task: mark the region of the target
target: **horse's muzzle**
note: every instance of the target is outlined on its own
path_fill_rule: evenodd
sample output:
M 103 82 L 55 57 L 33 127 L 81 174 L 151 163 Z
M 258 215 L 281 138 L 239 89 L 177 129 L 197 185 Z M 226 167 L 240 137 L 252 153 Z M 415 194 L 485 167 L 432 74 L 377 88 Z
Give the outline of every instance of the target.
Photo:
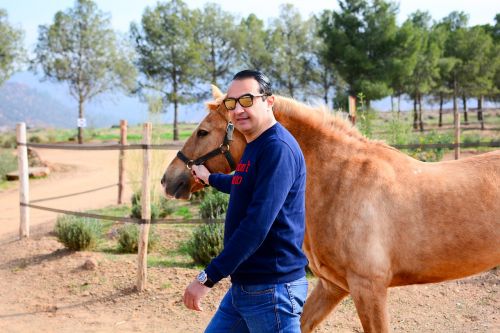
M 174 176 L 166 172 L 162 178 L 161 181 L 162 186 L 166 195 L 170 197 L 173 197 L 177 199 L 190 199 L 191 179 L 190 175 L 185 173 L 185 172 L 178 174 Z

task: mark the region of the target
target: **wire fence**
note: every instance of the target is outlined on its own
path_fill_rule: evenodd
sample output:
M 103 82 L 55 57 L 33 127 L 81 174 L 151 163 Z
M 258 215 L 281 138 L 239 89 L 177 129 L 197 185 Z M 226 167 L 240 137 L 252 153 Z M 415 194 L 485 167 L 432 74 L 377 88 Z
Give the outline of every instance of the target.
M 22 203 L 19 205 L 35 209 L 49 211 L 63 214 L 96 219 L 141 224 L 147 223 L 156 224 L 193 224 L 216 223 L 222 223 L 224 219 L 176 219 L 172 218 L 168 219 L 165 218 L 161 219 L 144 219 L 132 217 L 125 217 L 113 216 L 83 212 L 78 212 L 48 207 L 34 204 L 43 201 L 56 199 L 83 194 L 111 187 L 118 186 L 118 184 L 113 184 L 96 189 L 55 197 L 37 200 L 33 200 L 29 203 Z M 92 150 L 108 150 L 112 151 L 129 150 L 143 150 L 147 149 L 156 150 L 180 150 L 185 143 L 180 141 L 163 144 L 132 144 L 128 145 L 116 144 L 55 144 L 27 143 L 17 142 L 18 145 L 32 148 L 91 151 Z M 434 144 L 419 144 L 391 145 L 398 149 L 419 149 L 423 150 L 430 149 L 452 149 L 456 148 L 456 144 L 449 144 L 438 143 Z M 493 141 L 489 142 L 471 142 L 461 143 L 459 147 L 466 148 L 491 147 L 500 147 L 500 141 Z
M 140 224 L 199 224 L 222 223 L 225 219 L 209 219 L 203 218 L 195 219 L 161 218 L 143 219 L 134 217 L 116 216 L 105 215 L 86 212 L 79 212 L 66 210 L 33 204 L 35 203 L 49 200 L 53 200 L 92 192 L 117 186 L 119 184 L 113 184 L 94 189 L 71 194 L 48 198 L 32 200 L 28 203 L 21 202 L 19 206 L 42 210 L 49 211 L 67 215 L 112 221 Z M 53 144 L 27 143 L 17 142 L 17 145 L 29 148 L 55 149 L 66 150 L 79 150 L 84 151 L 107 150 L 113 151 L 128 150 L 143 150 L 147 149 L 156 150 L 178 150 L 185 144 L 181 141 L 163 144 L 132 144 L 128 145 L 114 144 Z

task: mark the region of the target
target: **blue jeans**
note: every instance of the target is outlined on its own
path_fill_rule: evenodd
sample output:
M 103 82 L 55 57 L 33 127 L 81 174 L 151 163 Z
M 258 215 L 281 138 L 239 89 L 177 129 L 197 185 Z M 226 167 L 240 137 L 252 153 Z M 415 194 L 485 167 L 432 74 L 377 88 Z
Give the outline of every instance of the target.
M 217 311 L 204 333 L 252 332 L 257 333 L 300 333 L 300 317 L 307 294 L 308 284 L 307 279 L 304 277 L 288 283 L 276 284 L 245 285 L 234 283 L 223 298 Z

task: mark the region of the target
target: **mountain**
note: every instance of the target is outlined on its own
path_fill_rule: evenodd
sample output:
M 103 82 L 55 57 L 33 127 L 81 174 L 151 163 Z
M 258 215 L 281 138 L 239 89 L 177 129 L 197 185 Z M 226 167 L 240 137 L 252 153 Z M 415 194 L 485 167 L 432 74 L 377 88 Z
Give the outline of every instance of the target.
M 6 82 L 0 89 L 0 128 L 14 128 L 16 123 L 25 121 L 28 127 L 61 127 L 65 128 L 72 127 L 75 122 L 75 117 L 73 117 L 69 108 L 50 96 L 50 95 L 32 88 L 25 84 L 20 83 Z
M 76 127 L 76 120 L 78 116 L 78 105 L 74 98 L 70 95 L 66 84 L 43 81 L 36 75 L 28 71 L 15 74 L 0 88 L 0 128 L 12 128 L 17 122 L 24 121 L 30 126 L 45 127 L 56 127 L 71 128 Z M 128 96 L 120 92 L 101 94 L 84 106 L 88 127 L 108 127 L 118 124 L 121 119 L 126 119 L 131 126 L 148 121 L 149 117 L 147 104 L 143 102 L 136 96 Z M 196 123 L 200 121 L 207 112 L 203 102 L 179 106 L 179 122 L 187 122 Z M 160 115 L 160 121 L 164 123 L 171 123 L 173 119 L 173 107 L 170 105 L 167 112 Z M 206 91 L 210 91 L 208 86 Z

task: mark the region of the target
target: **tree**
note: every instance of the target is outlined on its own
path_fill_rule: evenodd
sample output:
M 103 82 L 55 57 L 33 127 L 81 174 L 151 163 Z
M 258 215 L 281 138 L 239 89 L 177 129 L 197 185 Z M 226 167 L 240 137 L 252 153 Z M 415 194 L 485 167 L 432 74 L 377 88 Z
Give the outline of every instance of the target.
M 313 65 L 311 69 L 311 81 L 312 85 L 310 94 L 314 96 L 319 96 L 323 98 L 325 104 L 328 105 L 330 92 L 334 92 L 339 90 L 340 81 L 341 81 L 332 64 L 328 57 L 328 50 L 320 33 L 320 25 L 322 17 L 330 15 L 329 11 L 324 11 L 319 17 L 315 16 L 311 24 L 313 28 L 312 45 Z M 332 108 L 335 108 L 335 106 L 332 97 Z
M 421 40 L 422 36 L 415 23 L 412 19 L 407 19 L 397 31 L 395 38 L 395 42 L 396 46 L 391 67 L 391 81 L 390 85 L 394 94 L 391 95 L 391 108 L 394 112 L 393 99 L 396 96 L 398 100 L 398 114 L 400 111 L 400 101 L 401 95 L 407 92 L 407 85 L 414 73 L 417 62 L 418 55 L 421 50 L 422 45 Z M 418 12 L 412 15 L 420 15 L 420 13 Z
M 234 68 L 238 59 L 238 54 L 240 46 L 238 42 L 237 29 L 234 17 L 229 13 L 222 10 L 220 6 L 214 3 L 207 3 L 204 7 L 202 12 L 195 13 L 201 18 L 195 20 L 199 22 L 197 26 L 198 30 L 197 34 L 200 45 L 203 49 L 201 56 L 206 77 L 213 84 L 218 86 L 218 80 L 226 81 Z
M 297 97 L 297 93 L 312 79 L 313 59 L 312 47 L 314 34 L 313 19 L 303 21 L 301 16 L 297 9 L 290 4 L 280 5 L 280 13 L 278 18 L 272 20 L 270 32 L 273 47 L 270 51 L 273 57 L 273 66 L 270 73 L 274 80 L 277 89 L 293 98 Z
M 439 117 L 438 126 L 442 128 L 443 106 L 446 100 L 449 99 L 453 92 L 451 84 L 452 80 L 453 72 L 457 59 L 449 56 L 445 54 L 445 45 L 450 33 L 447 26 L 440 23 L 441 24 L 434 24 L 431 30 L 431 33 L 436 42 L 439 45 L 440 53 L 437 66 L 438 66 L 438 75 L 434 82 L 432 89 L 432 93 L 439 101 Z
M 478 119 L 481 123 L 481 128 L 484 129 L 482 113 L 482 108 L 484 96 L 489 94 L 493 90 L 495 70 L 498 62 L 498 48 L 495 50 L 492 37 L 480 26 L 475 26 L 467 31 L 467 38 L 469 42 L 467 53 L 467 58 L 464 64 L 464 74 L 466 77 L 464 81 L 466 97 L 476 97 L 478 101 Z M 465 122 L 467 122 L 466 114 L 466 106 L 464 112 Z
M 33 62 L 32 68 L 35 72 L 40 66 L 47 80 L 68 82 L 70 94 L 77 100 L 79 106 L 78 113 L 79 118 L 84 118 L 84 104 L 102 93 L 113 91 L 118 88 L 131 89 L 135 81 L 135 69 L 130 60 L 131 55 L 124 47 L 120 45 L 115 34 L 110 27 L 110 18 L 99 10 L 94 2 L 90 0 L 77 0 L 74 7 L 64 11 L 56 12 L 53 24 L 39 26 L 38 42 L 35 51 L 36 57 Z M 78 142 L 83 144 L 83 128 L 78 126 Z
M 178 127 L 178 112 L 179 104 L 189 102 L 196 94 L 192 91 L 197 79 L 201 77 L 200 72 L 201 57 L 199 47 L 196 42 L 195 35 L 196 17 L 181 0 L 172 0 L 166 3 L 159 3 L 153 8 L 146 8 L 141 21 L 141 27 L 134 23 L 131 26 L 131 34 L 138 56 L 136 64 L 142 74 L 139 84 L 141 89 L 150 89 L 157 90 L 165 96 L 165 102 L 174 103 L 173 140 L 179 140 Z
M 9 24 L 7 12 L 0 8 L 0 87 L 13 74 L 24 57 L 25 51 L 22 45 L 23 39 L 23 31 L 14 27 Z
M 238 27 L 239 49 L 240 51 L 238 57 L 240 63 L 247 68 L 259 70 L 268 73 L 272 67 L 273 60 L 270 51 L 271 47 L 270 32 L 264 28 L 264 22 L 252 13 L 246 19 L 242 19 Z
M 363 92 L 366 97 L 367 106 L 371 100 L 379 99 L 392 94 L 390 87 L 393 57 L 395 50 L 395 38 L 397 30 L 396 21 L 397 5 L 381 0 L 373 0 L 371 4 L 364 0 L 339 0 L 340 12 L 332 11 L 331 16 L 322 18 L 321 27 L 321 33 L 328 47 L 328 57 L 339 74 L 349 86 L 349 94 L 354 95 Z
M 430 92 L 436 81 L 439 75 L 439 67 L 438 65 L 441 52 L 439 37 L 431 33 L 430 28 L 431 16 L 426 12 L 418 12 L 410 15 L 411 26 L 413 26 L 417 37 L 415 41 L 417 44 L 416 62 L 412 74 L 408 77 L 407 84 L 407 91 L 414 100 L 414 128 L 417 128 L 417 122 L 420 132 L 424 130 L 422 115 L 422 97 Z

